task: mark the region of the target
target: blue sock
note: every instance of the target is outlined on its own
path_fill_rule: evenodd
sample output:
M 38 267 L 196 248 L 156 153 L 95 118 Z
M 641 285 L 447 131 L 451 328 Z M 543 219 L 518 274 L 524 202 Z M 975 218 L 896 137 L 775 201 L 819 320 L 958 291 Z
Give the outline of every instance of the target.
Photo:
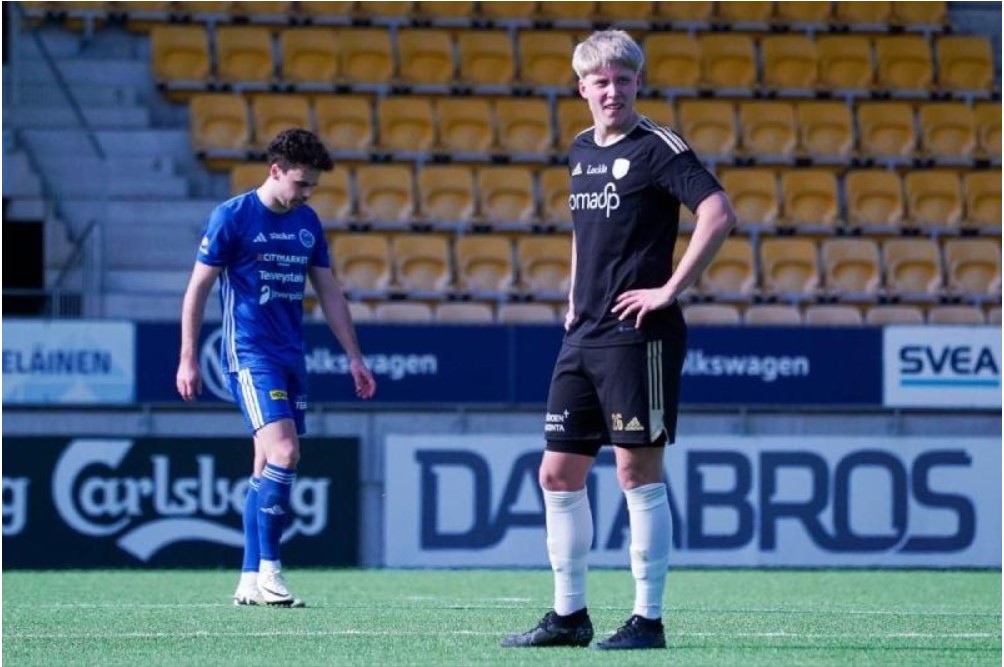
M 249 481 L 243 513 L 244 549 L 242 572 L 257 572 L 259 568 L 259 539 L 257 517 L 258 511 L 260 478 L 252 476 Z
M 259 500 L 257 518 L 261 560 L 279 561 L 279 546 L 283 530 L 287 523 L 292 485 L 295 479 L 295 470 L 267 463 L 263 473 L 258 494 Z

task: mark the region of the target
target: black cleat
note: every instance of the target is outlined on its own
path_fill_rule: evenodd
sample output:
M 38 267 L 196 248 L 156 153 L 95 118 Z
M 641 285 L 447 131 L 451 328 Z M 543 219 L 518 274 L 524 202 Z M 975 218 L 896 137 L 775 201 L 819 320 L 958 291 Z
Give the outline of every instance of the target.
M 660 619 L 653 620 L 637 615 L 633 615 L 609 638 L 598 643 L 593 647 L 598 650 L 616 650 L 666 648 L 666 643 L 663 623 Z
M 562 618 L 552 610 L 543 617 L 536 627 L 524 633 L 510 635 L 503 639 L 500 645 L 504 647 L 585 647 L 589 645 L 594 635 L 593 627 L 587 613 L 584 619 L 566 627 L 562 622 Z

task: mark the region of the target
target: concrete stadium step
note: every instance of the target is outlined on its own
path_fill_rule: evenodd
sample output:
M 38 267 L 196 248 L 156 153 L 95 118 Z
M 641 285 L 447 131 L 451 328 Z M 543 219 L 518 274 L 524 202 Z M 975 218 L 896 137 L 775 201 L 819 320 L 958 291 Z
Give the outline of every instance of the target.
M 5 109 L 21 106 L 30 107 L 64 107 L 70 104 L 64 91 L 55 86 L 17 85 L 17 75 L 9 74 L 5 66 L 2 85 Z M 75 102 L 83 107 L 112 107 L 121 106 L 132 107 L 141 104 L 140 95 L 135 88 L 117 85 L 77 85 L 72 83 L 67 87 Z
M 195 261 L 201 237 L 201 230 L 197 231 L 187 226 L 118 225 L 114 226 L 103 226 L 101 230 L 103 263 L 109 269 L 167 270 L 190 271 Z
M 141 89 L 153 86 L 151 64 L 149 60 L 89 59 L 56 59 L 56 65 L 64 80 L 75 85 L 122 86 Z M 23 58 L 18 65 L 18 78 L 24 84 L 56 84 L 56 78 L 48 64 L 42 59 Z
M 4 167 L 2 171 L 2 191 L 3 197 L 41 198 L 43 193 L 42 181 L 32 168 L 27 156 L 24 152 L 20 151 L 4 154 Z
M 189 133 L 187 128 L 179 129 L 144 129 L 117 131 L 113 130 L 99 130 L 95 133 L 99 144 L 109 157 L 147 157 L 152 155 L 168 157 L 180 164 L 192 163 L 193 156 L 189 141 Z M 36 154 L 60 154 L 68 156 L 80 155 L 94 156 L 94 150 L 86 134 L 82 130 L 58 129 L 26 129 L 20 135 Z
M 104 275 L 104 286 L 107 291 L 123 294 L 167 294 L 179 297 L 178 304 L 180 308 L 180 296 L 185 292 L 192 268 L 188 266 L 187 270 L 153 270 L 131 269 L 108 269 Z
M 113 319 L 125 319 L 133 321 L 178 321 L 180 314 L 183 294 L 183 290 L 177 294 L 159 293 L 143 293 L 107 292 L 102 299 L 102 317 Z M 205 322 L 218 322 L 221 318 L 218 296 L 213 295 L 208 299 L 205 311 Z
M 4 110 L 4 123 L 11 127 L 22 128 L 44 128 L 48 129 L 67 128 L 81 128 L 81 122 L 75 111 L 68 106 L 60 107 L 44 107 L 20 106 L 16 108 L 8 108 Z M 149 109 L 139 106 L 119 106 L 91 107 L 81 108 L 81 113 L 90 128 L 100 130 L 133 129 L 147 129 L 151 127 Z

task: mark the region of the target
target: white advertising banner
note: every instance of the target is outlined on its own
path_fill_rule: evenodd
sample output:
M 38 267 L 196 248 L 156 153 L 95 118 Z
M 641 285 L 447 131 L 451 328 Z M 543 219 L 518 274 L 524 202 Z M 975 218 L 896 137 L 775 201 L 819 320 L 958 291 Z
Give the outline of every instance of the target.
M 64 405 L 119 404 L 131 403 L 135 396 L 135 325 L 128 322 L 47 321 L 9 320 L 3 325 L 3 405 Z
M 666 463 L 673 527 L 671 562 L 674 566 L 760 567 L 1001 567 L 1001 438 L 701 436 L 685 438 L 667 450 Z M 543 500 L 536 477 L 542 451 L 542 437 L 475 435 L 389 435 L 385 444 L 385 565 L 392 567 L 548 567 Z M 604 446 L 587 482 L 595 529 L 590 565 L 624 567 L 629 563 L 629 522 L 625 501 L 617 483 L 612 448 Z
M 895 326 L 885 327 L 883 347 L 884 405 L 888 407 L 973 408 L 1001 409 L 1002 403 L 1001 378 L 1002 337 L 1000 327 L 978 326 Z

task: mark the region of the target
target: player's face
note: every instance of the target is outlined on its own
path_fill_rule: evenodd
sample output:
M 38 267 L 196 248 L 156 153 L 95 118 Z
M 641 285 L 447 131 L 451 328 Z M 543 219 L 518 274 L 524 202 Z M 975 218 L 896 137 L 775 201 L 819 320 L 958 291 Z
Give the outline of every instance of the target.
M 275 202 L 287 211 L 291 210 L 304 203 L 308 200 L 317 184 L 319 177 L 319 171 L 312 168 L 295 166 L 283 171 L 277 164 L 273 164 L 270 171 L 270 175 L 273 180 Z
M 626 67 L 613 65 L 600 68 L 579 80 L 579 89 L 581 96 L 587 100 L 595 125 L 606 130 L 626 130 L 635 120 L 635 101 L 640 85 L 640 74 Z

